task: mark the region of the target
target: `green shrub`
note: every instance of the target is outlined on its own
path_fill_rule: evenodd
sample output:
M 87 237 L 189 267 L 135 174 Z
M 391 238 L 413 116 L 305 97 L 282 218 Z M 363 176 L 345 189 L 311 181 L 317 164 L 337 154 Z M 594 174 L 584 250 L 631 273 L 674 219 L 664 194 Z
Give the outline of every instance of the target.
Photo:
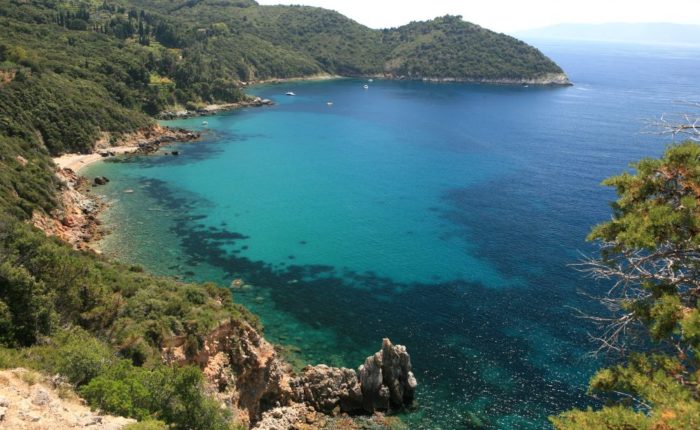
M 57 354 L 56 367 L 56 371 L 66 377 L 72 383 L 78 386 L 88 383 L 94 378 L 102 374 L 109 368 L 114 365 L 117 360 L 113 350 L 103 343 L 81 330 L 75 330 L 70 332 L 66 332 L 59 335 L 57 341 L 60 345 L 58 349 L 61 354 Z
M 161 421 L 153 420 L 147 420 L 141 421 L 136 423 L 130 424 L 124 427 L 123 426 L 123 430 L 168 430 L 168 426 Z

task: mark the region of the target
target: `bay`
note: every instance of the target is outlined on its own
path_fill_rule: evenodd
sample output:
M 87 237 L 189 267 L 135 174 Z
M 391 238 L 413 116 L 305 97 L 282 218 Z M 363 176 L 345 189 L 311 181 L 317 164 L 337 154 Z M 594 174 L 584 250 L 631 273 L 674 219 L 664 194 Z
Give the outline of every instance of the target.
M 167 123 L 205 131 L 202 142 L 175 145 L 181 156 L 158 155 L 97 164 L 85 169 L 86 176 L 106 175 L 112 181 L 98 191 L 113 203 L 103 219 L 113 232 L 98 245 L 108 256 L 189 281 L 212 281 L 228 287 L 233 279 L 243 279 L 249 287 L 233 291 L 234 298 L 262 317 L 268 339 L 289 347 L 292 362 L 317 363 L 355 367 L 380 347 L 383 336 L 408 347 L 420 386 L 416 410 L 404 415 L 411 428 L 440 429 L 480 428 L 515 429 L 547 428 L 547 415 L 596 403 L 586 393 L 587 380 L 601 363 L 587 354 L 594 348 L 586 334 L 594 329 L 578 318 L 572 308 L 598 313 L 597 305 L 579 292 L 602 289 L 569 266 L 596 249 L 584 241 L 589 228 L 611 216 L 608 204 L 615 194 L 599 185 L 605 177 L 624 171 L 630 162 L 646 156 L 658 156 L 670 141 L 645 125 L 663 113 L 688 110 L 680 101 L 697 101 L 700 90 L 696 75 L 700 62 L 699 51 L 688 48 L 545 42 L 535 44 L 566 70 L 575 86 L 560 88 L 515 87 L 374 80 L 364 89 L 365 81 L 350 79 L 255 86 L 250 93 L 274 99 L 275 107 L 247 109 L 213 116 Z

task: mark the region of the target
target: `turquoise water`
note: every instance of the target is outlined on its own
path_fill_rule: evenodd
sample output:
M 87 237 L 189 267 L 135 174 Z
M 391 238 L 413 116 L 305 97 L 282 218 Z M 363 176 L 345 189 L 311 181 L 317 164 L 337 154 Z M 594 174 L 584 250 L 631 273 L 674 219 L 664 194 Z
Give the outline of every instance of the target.
M 138 262 L 152 271 L 198 281 L 211 280 L 226 286 L 239 277 L 251 286 L 233 291 L 234 297 L 263 317 L 267 338 L 289 347 L 294 361 L 356 367 L 388 337 L 408 347 L 420 386 L 417 409 L 405 415 L 412 428 L 437 429 L 535 429 L 547 427 L 546 416 L 576 406 L 596 405 L 585 393 L 587 380 L 599 364 L 588 356 L 587 325 L 574 316 L 571 306 L 596 311 L 596 305 L 577 292 L 600 289 L 568 266 L 592 249 L 583 239 L 591 226 L 610 217 L 607 202 L 615 196 L 598 183 L 639 157 L 660 155 L 666 140 L 645 132 L 644 121 L 666 112 L 685 109 L 674 101 L 698 99 L 698 52 L 686 49 L 552 43 L 539 46 L 566 69 L 576 86 L 565 88 L 508 87 L 376 81 L 365 91 L 359 79 L 260 86 L 250 92 L 276 100 L 275 107 L 250 109 L 209 117 L 206 128 L 199 117 L 172 124 L 206 131 L 202 142 L 175 145 L 181 156 L 159 155 L 94 165 L 84 171 L 88 176 L 105 175 L 113 181 L 96 190 L 115 203 L 103 219 L 115 231 L 99 244 L 106 254 L 128 262 Z

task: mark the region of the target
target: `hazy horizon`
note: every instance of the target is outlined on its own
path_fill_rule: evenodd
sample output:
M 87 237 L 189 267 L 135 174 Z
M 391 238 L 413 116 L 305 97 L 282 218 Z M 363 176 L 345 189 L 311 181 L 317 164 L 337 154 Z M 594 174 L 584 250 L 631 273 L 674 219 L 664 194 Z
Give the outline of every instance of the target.
M 257 0 L 262 5 L 288 4 L 315 6 L 335 10 L 362 24 L 372 28 L 387 28 L 400 26 L 413 21 L 427 20 L 448 14 L 462 16 L 465 20 L 492 30 L 509 34 L 561 24 L 652 23 L 664 23 L 700 25 L 700 9 L 694 0 L 667 0 L 662 9 L 655 4 L 645 4 L 630 0 L 621 0 L 614 2 L 606 0 L 588 0 L 584 8 L 574 7 L 562 7 L 562 1 L 546 0 L 532 0 L 528 2 L 515 2 L 511 0 L 495 0 L 478 4 L 448 0 L 434 0 L 428 3 L 409 3 L 398 0 L 352 0 Z
M 514 32 L 513 35 L 519 38 L 532 39 L 570 40 L 608 42 L 622 42 L 652 44 L 700 45 L 700 25 L 663 22 L 637 23 L 614 22 L 600 24 L 578 23 L 564 23 Z

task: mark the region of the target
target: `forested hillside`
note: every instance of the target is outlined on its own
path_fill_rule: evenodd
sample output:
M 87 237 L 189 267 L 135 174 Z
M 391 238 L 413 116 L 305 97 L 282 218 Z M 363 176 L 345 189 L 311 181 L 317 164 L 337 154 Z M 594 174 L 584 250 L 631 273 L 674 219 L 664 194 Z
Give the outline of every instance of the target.
M 454 17 L 446 17 L 387 30 L 371 30 L 335 12 L 313 7 L 259 6 L 252 1 L 108 0 L 14 0 L 0 2 L 0 23 L 4 30 L 0 35 L 0 109 L 4 118 L 0 131 L 6 135 L 29 130 L 37 133 L 51 154 L 88 150 L 100 131 L 120 133 L 148 124 L 148 117 L 174 105 L 191 105 L 242 100 L 240 82 L 314 75 L 323 73 L 346 76 L 382 75 L 406 78 L 444 78 L 462 80 L 509 80 L 546 78 L 553 73 L 562 73 L 561 69 L 537 50 L 508 36 L 497 34 Z

